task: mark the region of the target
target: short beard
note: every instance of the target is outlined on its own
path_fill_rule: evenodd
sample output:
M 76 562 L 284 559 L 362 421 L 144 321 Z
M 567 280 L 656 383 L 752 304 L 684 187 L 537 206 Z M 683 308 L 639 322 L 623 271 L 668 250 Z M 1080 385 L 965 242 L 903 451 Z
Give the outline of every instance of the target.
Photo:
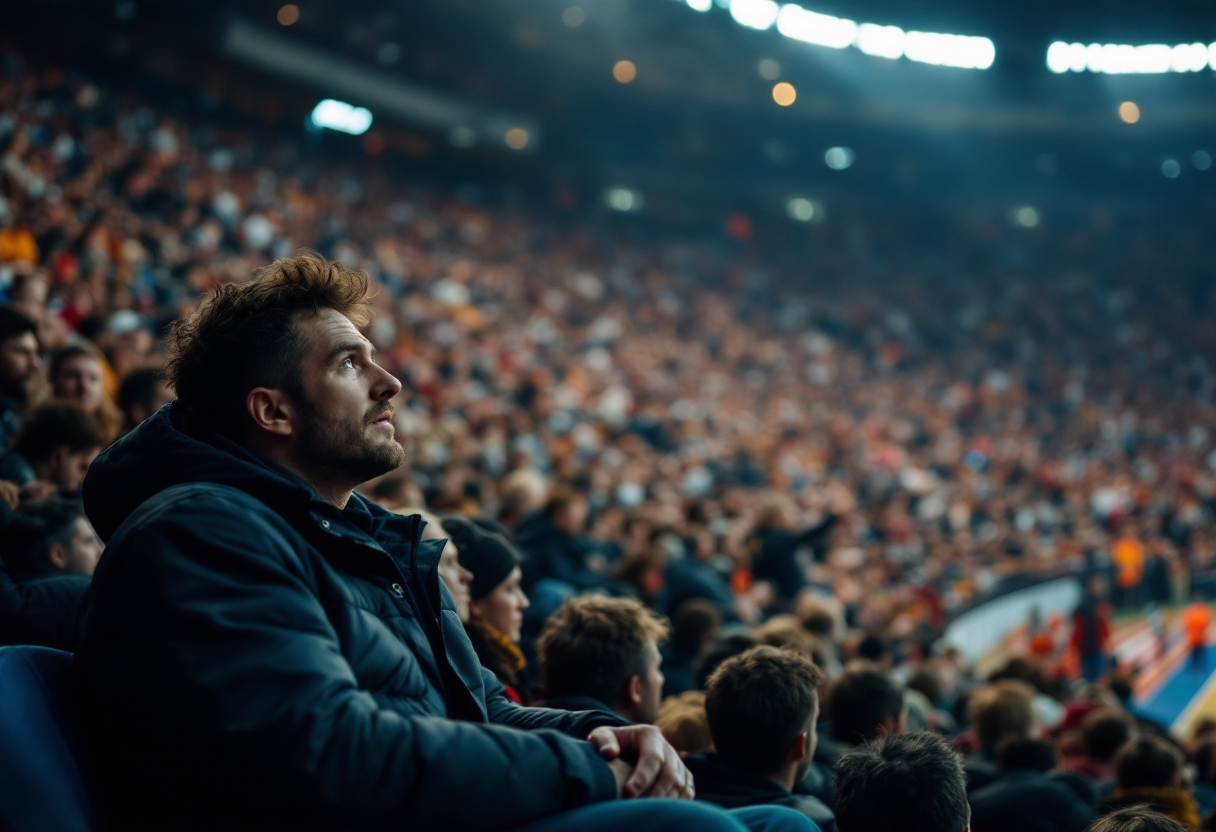
M 396 469 L 407 462 L 405 450 L 395 439 L 378 443 L 367 440 L 366 431 L 370 423 L 366 421 L 354 422 L 340 418 L 328 418 L 310 401 L 301 395 L 297 400 L 302 419 L 300 448 L 305 455 L 300 459 L 304 465 L 333 481 L 355 486 Z

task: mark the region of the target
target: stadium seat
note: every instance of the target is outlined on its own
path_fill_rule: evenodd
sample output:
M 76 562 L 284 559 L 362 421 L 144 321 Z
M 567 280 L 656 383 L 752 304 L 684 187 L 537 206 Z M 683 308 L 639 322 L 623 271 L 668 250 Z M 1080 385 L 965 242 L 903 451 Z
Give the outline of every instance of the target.
M 20 646 L 0 648 L 0 830 L 7 832 L 98 832 L 75 750 L 72 713 L 70 704 L 71 654 L 43 647 Z

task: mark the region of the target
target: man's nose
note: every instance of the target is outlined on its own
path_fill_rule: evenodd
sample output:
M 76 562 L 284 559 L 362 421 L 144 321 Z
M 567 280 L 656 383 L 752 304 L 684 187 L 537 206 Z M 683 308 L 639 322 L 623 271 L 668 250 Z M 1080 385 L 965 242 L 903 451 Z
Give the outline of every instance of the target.
M 372 392 L 374 398 L 378 400 L 388 400 L 393 398 L 402 390 L 402 383 L 394 376 L 386 370 L 382 368 L 378 368 L 378 377 L 374 380 Z

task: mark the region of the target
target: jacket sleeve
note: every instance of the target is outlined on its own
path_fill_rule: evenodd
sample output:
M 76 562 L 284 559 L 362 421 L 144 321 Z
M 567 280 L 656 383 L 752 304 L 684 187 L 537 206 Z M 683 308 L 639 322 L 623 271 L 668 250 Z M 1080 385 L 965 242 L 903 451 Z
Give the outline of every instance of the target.
M 221 738 L 227 783 L 256 782 L 255 799 L 265 808 L 299 806 L 303 795 L 320 815 L 340 820 L 344 828 L 485 830 L 523 824 L 575 806 L 615 797 L 615 777 L 591 746 L 556 731 L 522 731 L 500 725 L 458 721 L 432 716 L 407 716 L 380 706 L 358 683 L 318 597 L 309 563 L 296 556 L 291 541 L 272 519 L 251 517 L 249 505 L 206 493 L 184 498 L 175 508 L 148 519 L 104 565 L 124 574 L 107 576 L 100 568 L 90 617 L 125 616 L 128 631 L 153 627 L 161 666 L 174 668 L 173 688 L 161 692 L 165 698 L 188 696 L 191 712 L 206 720 L 202 735 Z M 106 602 L 108 588 L 126 582 L 125 591 Z M 140 692 L 154 700 L 158 691 Z
M 491 723 L 527 730 L 542 729 L 552 729 L 580 740 L 584 739 L 596 728 L 607 726 L 617 727 L 630 725 L 629 721 L 617 716 L 600 711 L 566 711 L 548 708 L 523 707 L 506 698 L 501 681 L 489 670 L 481 668 L 485 687 L 488 718 Z

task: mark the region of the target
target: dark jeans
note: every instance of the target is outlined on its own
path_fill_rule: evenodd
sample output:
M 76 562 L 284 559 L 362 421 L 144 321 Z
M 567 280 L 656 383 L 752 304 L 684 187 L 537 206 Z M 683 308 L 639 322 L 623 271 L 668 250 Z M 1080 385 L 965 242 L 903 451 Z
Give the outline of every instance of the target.
M 682 832 L 686 830 L 698 832 L 820 832 L 818 827 L 804 815 L 787 807 L 761 806 L 725 811 L 707 803 L 690 801 L 637 799 L 595 804 L 564 812 L 519 828 L 516 832 Z

